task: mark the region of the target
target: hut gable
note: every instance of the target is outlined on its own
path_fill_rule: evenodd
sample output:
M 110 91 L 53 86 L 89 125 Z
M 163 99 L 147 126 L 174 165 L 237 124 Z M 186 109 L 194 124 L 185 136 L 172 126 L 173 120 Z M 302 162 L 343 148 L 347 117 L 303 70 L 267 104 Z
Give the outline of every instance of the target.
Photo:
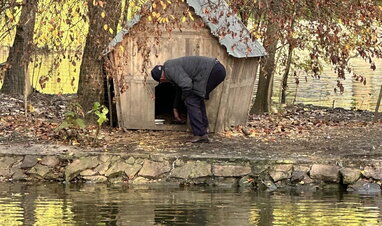
M 265 48 L 252 38 L 250 33 L 243 23 L 241 21 L 232 11 L 228 5 L 224 0 L 187 0 L 186 2 L 188 6 L 193 8 L 196 15 L 198 15 L 208 27 L 211 33 L 218 39 L 220 44 L 226 47 L 227 53 L 232 56 L 237 58 L 254 57 L 260 57 L 266 55 Z M 125 35 L 128 34 L 132 27 L 138 23 L 142 18 L 141 14 L 137 14 L 129 21 L 128 21 L 123 30 L 121 30 L 109 44 L 103 53 L 105 55 L 112 51 L 119 43 L 121 43 Z

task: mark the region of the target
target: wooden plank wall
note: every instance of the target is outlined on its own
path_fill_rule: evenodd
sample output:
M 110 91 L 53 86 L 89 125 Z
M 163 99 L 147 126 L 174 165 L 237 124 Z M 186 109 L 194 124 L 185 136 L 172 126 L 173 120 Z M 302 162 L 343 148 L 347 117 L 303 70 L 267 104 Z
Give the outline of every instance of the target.
M 227 72 L 226 80 L 210 94 L 210 100 L 206 101 L 208 115 L 210 123 L 210 131 L 220 131 L 229 126 L 245 122 L 246 121 L 253 90 L 258 60 L 254 58 L 248 59 L 239 59 L 232 57 L 227 54 L 226 50 L 210 32 L 208 28 L 200 28 L 196 30 L 191 25 L 183 27 L 182 32 L 175 30 L 169 34 L 162 34 L 159 45 L 155 45 L 155 35 L 147 36 L 147 32 L 139 31 L 139 27 L 133 27 L 130 32 L 131 35 L 127 35 L 121 44 L 115 48 L 115 60 L 117 65 L 122 68 L 122 72 L 118 78 L 118 82 L 127 84 L 129 87 L 126 92 L 120 93 L 116 88 L 119 98 L 117 101 L 118 115 L 120 126 L 129 129 L 161 129 L 159 126 L 154 123 L 155 106 L 153 96 L 155 92 L 155 88 L 156 82 L 152 80 L 150 73 L 152 67 L 158 64 L 163 64 L 166 60 L 184 56 L 188 56 L 197 55 L 215 57 L 219 59 L 226 68 Z M 142 66 L 144 59 L 140 52 L 140 46 L 139 42 L 145 42 L 150 49 L 150 55 L 148 65 Z M 197 16 L 195 14 L 195 23 L 200 22 Z M 163 127 L 162 129 L 174 129 L 173 127 Z M 144 17 L 141 21 L 147 21 Z

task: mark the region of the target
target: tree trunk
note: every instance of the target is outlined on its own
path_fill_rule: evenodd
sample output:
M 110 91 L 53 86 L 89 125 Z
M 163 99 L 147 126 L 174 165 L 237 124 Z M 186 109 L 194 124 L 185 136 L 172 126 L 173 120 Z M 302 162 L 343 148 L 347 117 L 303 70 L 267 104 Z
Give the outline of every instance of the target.
M 275 66 L 275 60 L 277 45 L 278 41 L 276 33 L 277 33 L 276 24 L 270 23 L 267 28 L 267 31 L 265 37 L 264 46 L 269 54 L 261 60 L 260 67 L 259 80 L 258 87 L 254 103 L 251 109 L 251 113 L 258 114 L 270 111 L 272 93 L 271 93 L 273 81 L 273 77 Z
M 27 89 L 28 95 L 31 91 L 30 81 L 25 79 L 26 77 L 24 67 L 28 65 L 33 49 L 33 37 L 36 13 L 38 5 L 38 0 L 24 0 L 20 18 L 19 22 L 16 28 L 16 32 L 13 45 L 10 49 L 9 55 L 7 61 L 10 67 L 6 70 L 5 75 L 3 86 L 1 92 L 9 94 L 24 94 L 25 86 Z
M 114 36 L 116 32 L 118 23 L 121 13 L 121 1 L 108 0 L 100 1 L 95 1 L 93 5 L 93 0 L 88 0 L 88 9 L 89 29 L 84 50 L 80 72 L 78 92 L 79 101 L 85 112 L 86 112 L 92 109 L 94 102 L 98 102 L 103 103 L 105 99 L 104 96 L 104 82 L 103 67 L 102 52 L 107 46 L 110 41 Z M 101 16 L 102 12 L 104 12 L 106 16 Z M 99 2 L 102 2 L 100 6 Z
M 377 122 L 379 118 L 378 111 L 381 103 L 382 95 L 382 84 L 381 86 L 379 96 L 377 100 L 376 106 L 375 110 L 374 117 L 373 121 L 376 122 Z
M 293 46 L 290 44 L 289 44 L 287 60 L 286 64 L 286 68 L 282 78 L 282 82 L 281 99 L 281 104 L 285 104 L 286 102 L 286 92 L 288 87 L 287 84 L 290 70 L 292 58 L 293 52 Z

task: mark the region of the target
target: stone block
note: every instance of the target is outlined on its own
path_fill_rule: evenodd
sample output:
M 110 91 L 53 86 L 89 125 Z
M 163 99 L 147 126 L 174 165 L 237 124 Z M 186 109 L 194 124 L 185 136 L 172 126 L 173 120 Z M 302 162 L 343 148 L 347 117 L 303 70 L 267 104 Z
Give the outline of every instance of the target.
M 135 158 L 133 157 L 129 157 L 126 161 L 127 164 L 133 165 L 135 162 Z
M 362 180 L 358 180 L 355 184 L 349 185 L 347 191 L 355 192 L 363 194 L 379 194 L 381 191 L 381 186 L 375 183 L 370 183 L 366 181 Z
M 143 166 L 139 164 L 135 164 L 131 166 L 132 165 L 128 164 L 130 165 L 128 169 L 125 170 L 125 172 L 129 179 L 135 178 L 134 177 L 139 171 L 142 167 Z
M 57 166 L 60 162 L 60 160 L 55 156 L 45 156 L 45 158 L 44 156 L 40 162 L 41 165 L 43 165 L 53 168 Z
M 16 163 L 16 162 L 20 160 L 18 158 L 10 157 L 1 157 L 0 160 L 0 170 L 3 169 L 10 169 L 12 165 Z
M 102 163 L 95 168 L 94 167 L 94 171 L 95 171 L 102 175 L 105 175 L 106 171 L 108 170 L 111 163 L 108 161 L 109 162 Z
M 339 170 L 343 178 L 343 183 L 346 184 L 352 184 L 354 183 L 360 178 L 361 174 L 361 170 L 352 168 L 343 168 Z
M 238 181 L 238 185 L 239 187 L 248 188 L 253 188 L 255 184 L 255 179 L 249 176 L 245 176 L 243 177 Z
M 215 176 L 224 177 L 239 177 L 247 175 L 251 173 L 251 167 L 247 166 L 237 165 L 213 165 L 212 167 L 213 173 Z
M 138 177 L 136 178 L 130 182 L 131 184 L 138 185 L 146 184 L 151 182 L 151 180 L 144 177 Z
M 150 159 L 153 161 L 159 162 L 163 162 L 164 160 L 164 159 L 163 155 L 153 154 L 155 155 L 150 155 Z
M 310 171 L 310 166 L 302 165 L 294 165 L 293 167 L 294 171 L 299 171 L 307 173 Z
M 85 170 L 95 168 L 99 163 L 97 159 L 97 157 L 82 157 L 81 159 L 77 159 L 73 161 L 70 165 L 68 165 L 65 171 L 65 181 L 69 182 L 71 180 L 77 176 L 78 176 L 80 172 Z
M 170 172 L 171 168 L 169 162 L 156 162 L 148 160 L 145 160 L 143 164 L 143 166 L 138 174 L 139 176 L 146 177 L 155 178 L 165 173 Z
M 36 164 L 33 168 L 28 171 L 27 170 L 27 175 L 28 174 L 34 177 L 39 178 L 45 178 L 45 177 L 52 169 L 46 166 L 40 164 Z
M 126 170 L 130 167 L 132 166 L 126 163 L 126 162 L 122 160 L 119 160 L 111 164 L 110 168 L 105 172 L 105 176 L 108 177 L 116 177 L 124 175 L 125 171 Z
M 31 168 L 36 165 L 38 161 L 38 157 L 33 155 L 26 155 L 23 160 L 21 165 L 20 168 L 25 169 Z
M 275 182 L 286 179 L 290 179 L 292 175 L 293 167 L 293 165 L 289 164 L 278 164 L 280 165 L 275 165 L 270 169 L 269 174 L 273 180 Z
M 111 178 L 108 179 L 111 184 L 121 184 L 126 182 L 125 178 L 123 176 L 120 176 Z
M 94 176 L 86 176 L 82 177 L 87 181 L 85 182 L 92 183 L 102 183 L 107 181 L 107 177 L 98 175 Z
M 80 173 L 81 176 L 93 176 L 97 174 L 98 173 L 94 170 L 90 169 L 87 169 L 81 172 Z
M 295 182 L 294 183 L 303 181 L 304 179 L 307 175 L 307 173 L 303 171 L 293 171 L 291 177 L 291 182 Z
M 335 183 L 339 183 L 340 179 L 339 167 L 335 165 L 314 164 L 313 164 L 309 173 L 310 173 L 310 177 L 315 180 L 319 180 L 325 182 Z
M 362 172 L 363 175 L 367 178 L 372 178 L 376 180 L 382 180 L 382 166 L 380 165 L 376 165 L 372 166 L 366 166 Z
M 7 177 L 11 177 L 12 176 L 11 172 L 9 168 L 0 168 L 0 176 Z
M 110 155 L 100 155 L 98 159 L 99 159 L 99 161 L 104 163 L 109 161 L 111 159 Z
M 211 167 L 212 169 L 211 164 L 201 161 L 188 161 L 183 165 L 179 167 L 175 167 L 172 171 L 170 176 L 174 178 L 189 179 L 203 177 L 212 176 Z
M 18 168 L 14 168 L 13 170 L 12 168 L 12 175 L 13 173 L 12 179 L 16 181 L 23 181 L 28 179 L 28 177 L 25 173 L 24 170 Z

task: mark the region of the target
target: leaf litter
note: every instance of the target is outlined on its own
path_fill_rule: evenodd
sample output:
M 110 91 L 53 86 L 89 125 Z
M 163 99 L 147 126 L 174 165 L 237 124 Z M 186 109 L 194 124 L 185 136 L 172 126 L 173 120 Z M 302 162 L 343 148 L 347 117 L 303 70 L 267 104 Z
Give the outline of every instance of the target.
M 380 137 L 382 130 L 381 121 L 373 124 L 372 120 L 374 115 L 372 112 L 356 110 L 348 110 L 340 108 L 331 108 L 308 105 L 297 105 L 285 108 L 282 112 L 275 114 L 250 115 L 246 125 L 234 126 L 227 128 L 222 132 L 210 134 L 211 144 L 191 144 L 187 142 L 191 136 L 191 132 L 169 131 L 129 130 L 117 128 L 103 127 L 98 138 L 94 138 L 98 126 L 89 124 L 83 129 L 77 130 L 72 140 L 65 139 L 57 128 L 63 120 L 66 108 L 71 101 L 75 100 L 76 95 L 47 95 L 35 93 L 29 98 L 28 115 L 24 115 L 24 104 L 21 98 L 0 94 L 0 144 L 30 144 L 34 143 L 99 147 L 106 151 L 113 149 L 125 150 L 129 149 L 150 151 L 167 152 L 192 151 L 204 154 L 208 150 L 210 154 L 222 152 L 249 154 L 255 150 L 259 153 L 281 152 L 290 153 L 315 151 L 316 152 L 345 152 L 351 149 L 372 149 L 376 152 L 382 152 L 382 145 Z

